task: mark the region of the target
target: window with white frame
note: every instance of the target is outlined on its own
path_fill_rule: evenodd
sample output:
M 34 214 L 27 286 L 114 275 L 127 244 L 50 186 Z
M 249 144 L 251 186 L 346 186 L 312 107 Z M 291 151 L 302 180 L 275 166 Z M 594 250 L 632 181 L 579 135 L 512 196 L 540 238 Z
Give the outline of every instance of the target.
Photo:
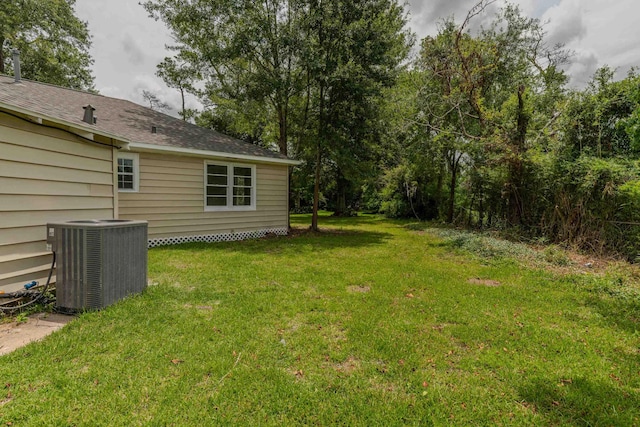
M 255 165 L 234 164 L 218 162 L 205 162 L 205 210 L 255 210 Z
M 117 163 L 118 171 L 118 191 L 125 192 L 137 192 L 139 187 L 139 170 L 138 153 L 118 153 Z

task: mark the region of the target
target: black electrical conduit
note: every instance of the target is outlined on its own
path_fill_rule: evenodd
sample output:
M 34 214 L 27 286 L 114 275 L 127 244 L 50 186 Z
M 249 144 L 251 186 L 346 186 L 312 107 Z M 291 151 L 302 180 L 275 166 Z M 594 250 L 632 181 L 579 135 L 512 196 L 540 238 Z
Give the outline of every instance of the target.
M 20 291 L 13 292 L 0 294 L 0 298 L 32 298 L 31 300 L 23 304 L 16 306 L 5 307 L 0 304 L 0 311 L 10 312 L 9 311 L 19 310 L 35 303 L 42 299 L 42 298 L 47 292 L 50 285 L 52 275 L 56 261 L 56 252 L 52 252 L 53 256 L 51 267 L 48 276 L 46 284 L 43 288 L 39 294 L 35 291 L 30 290 Z

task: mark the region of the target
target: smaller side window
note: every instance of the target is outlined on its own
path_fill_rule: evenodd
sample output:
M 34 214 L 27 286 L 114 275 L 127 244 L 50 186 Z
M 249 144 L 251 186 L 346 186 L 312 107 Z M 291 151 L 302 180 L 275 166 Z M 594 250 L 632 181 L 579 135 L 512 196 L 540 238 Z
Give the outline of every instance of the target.
M 138 154 L 134 153 L 119 153 L 117 161 L 118 173 L 118 191 L 125 192 L 137 192 L 139 187 L 139 173 Z
M 225 207 L 227 204 L 227 195 L 228 169 L 226 165 L 207 164 L 206 204 L 206 206 L 217 207 Z

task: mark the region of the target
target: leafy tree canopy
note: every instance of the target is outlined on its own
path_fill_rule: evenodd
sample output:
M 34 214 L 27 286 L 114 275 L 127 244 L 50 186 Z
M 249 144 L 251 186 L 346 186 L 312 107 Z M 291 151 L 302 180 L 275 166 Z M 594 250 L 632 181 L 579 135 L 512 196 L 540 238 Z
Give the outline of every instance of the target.
M 322 174 L 335 174 L 338 206 L 345 206 L 346 190 L 371 168 L 371 154 L 375 152 L 383 129 L 380 105 L 383 89 L 393 85 L 407 53 L 411 35 L 405 30 L 406 18 L 403 6 L 396 0 L 262 0 L 148 0 L 143 5 L 154 18 L 164 21 L 172 31 L 176 44 L 173 48 L 177 53 L 175 59 L 166 59 L 159 68 L 166 83 L 181 90 L 194 91 L 194 83 L 199 81 L 204 88 L 200 93 L 202 102 L 213 110 L 203 118 L 205 122 L 264 145 L 274 142 L 281 153 L 301 157 L 315 165 L 315 180 L 318 185 Z M 319 193 L 316 185 L 314 196 L 316 209 Z
M 21 52 L 21 73 L 24 78 L 77 89 L 91 90 L 94 82 L 90 69 L 93 61 L 89 53 L 91 39 L 86 23 L 77 18 L 74 13 L 75 0 L 1 0 L 0 5 L 0 73 L 12 72 L 11 53 L 14 48 Z

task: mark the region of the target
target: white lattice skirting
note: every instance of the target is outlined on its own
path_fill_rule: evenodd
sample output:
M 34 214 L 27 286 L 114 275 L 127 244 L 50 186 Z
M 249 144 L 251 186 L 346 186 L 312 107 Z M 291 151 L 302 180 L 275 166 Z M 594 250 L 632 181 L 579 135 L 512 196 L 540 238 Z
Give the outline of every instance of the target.
M 285 227 L 283 228 L 275 228 L 260 230 L 240 232 L 203 235 L 185 236 L 151 239 L 148 240 L 148 248 L 169 245 L 194 242 L 203 242 L 210 243 L 228 241 L 235 241 L 249 239 L 262 238 L 269 234 L 282 235 L 287 235 L 289 230 Z

